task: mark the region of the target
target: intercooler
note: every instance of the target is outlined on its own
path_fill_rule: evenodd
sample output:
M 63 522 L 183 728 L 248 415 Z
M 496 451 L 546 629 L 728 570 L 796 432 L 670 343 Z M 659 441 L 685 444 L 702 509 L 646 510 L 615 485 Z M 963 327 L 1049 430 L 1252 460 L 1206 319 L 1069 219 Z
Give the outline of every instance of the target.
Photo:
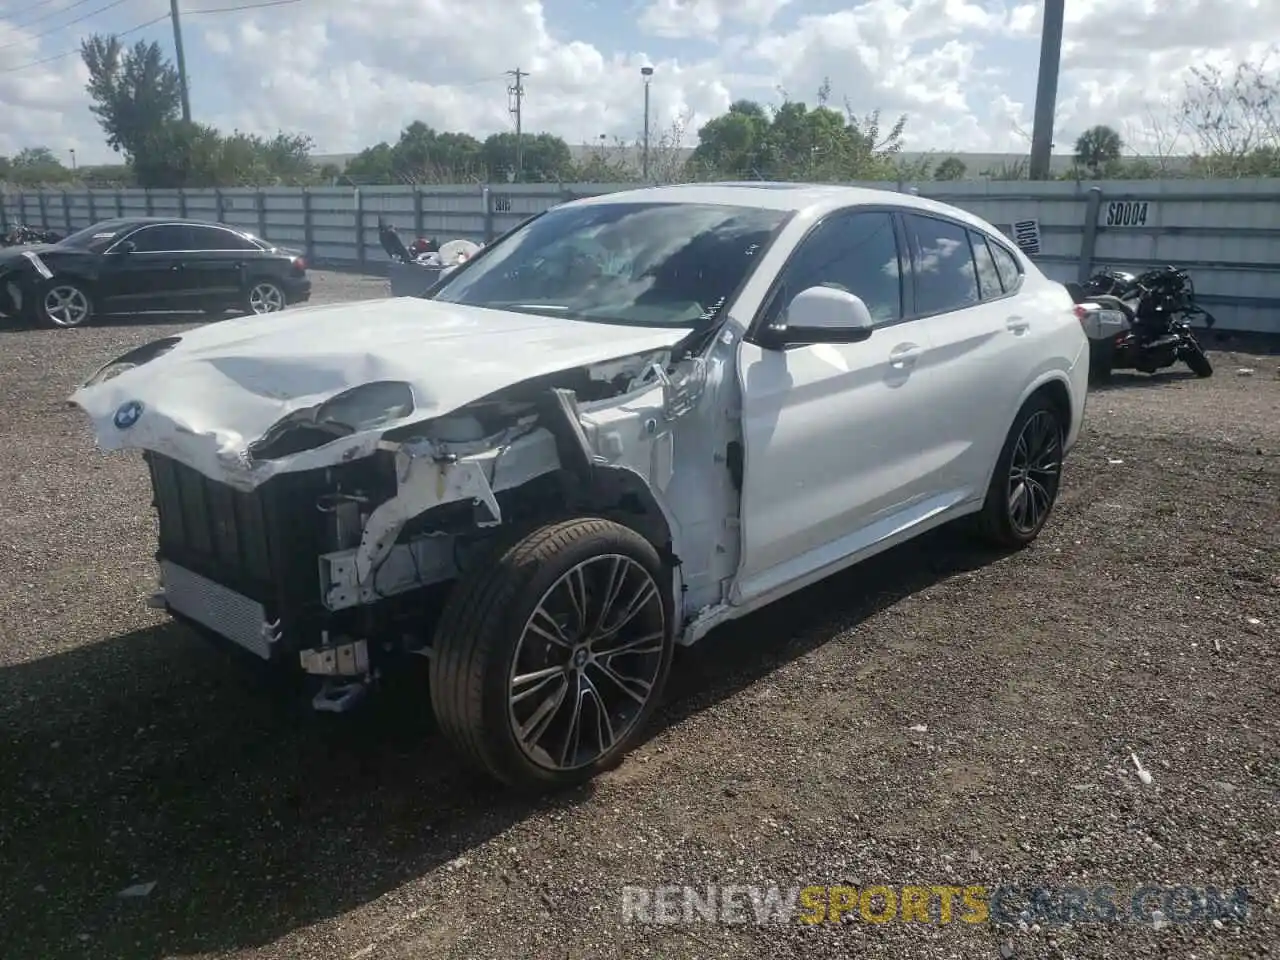
M 160 556 L 261 602 L 272 598 L 274 575 L 273 527 L 277 526 L 268 503 L 271 494 L 264 486 L 247 493 L 211 479 L 170 458 L 151 453 L 147 456 L 159 522 Z

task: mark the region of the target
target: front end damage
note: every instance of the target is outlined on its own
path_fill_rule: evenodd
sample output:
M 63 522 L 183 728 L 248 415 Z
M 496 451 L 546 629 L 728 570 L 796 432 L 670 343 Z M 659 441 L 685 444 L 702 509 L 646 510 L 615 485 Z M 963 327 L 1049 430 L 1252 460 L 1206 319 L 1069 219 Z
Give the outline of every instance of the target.
M 39 284 L 53 278 L 54 274 L 35 250 L 23 250 L 19 256 L 10 258 L 0 264 L 0 316 L 12 319 L 22 317 Z
M 505 532 L 569 513 L 616 517 L 645 535 L 670 561 L 679 597 L 676 525 L 666 492 L 674 473 L 674 425 L 693 408 L 706 383 L 706 361 L 691 357 L 673 364 L 668 348 L 527 379 L 428 420 L 336 440 L 316 430 L 314 418 L 294 413 L 245 446 L 234 469 L 224 446 L 215 463 L 172 442 L 144 446 L 159 520 L 159 589 L 154 602 L 185 622 L 229 640 L 266 662 L 297 665 L 320 680 L 313 704 L 317 709 L 342 712 L 356 704 L 399 659 L 430 655 L 434 621 L 452 584 Z

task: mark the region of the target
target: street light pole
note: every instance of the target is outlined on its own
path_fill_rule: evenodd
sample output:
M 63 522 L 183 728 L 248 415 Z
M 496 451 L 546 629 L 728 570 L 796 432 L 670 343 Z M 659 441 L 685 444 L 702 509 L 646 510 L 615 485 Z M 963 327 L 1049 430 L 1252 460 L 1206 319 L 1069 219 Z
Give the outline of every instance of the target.
M 643 179 L 647 182 L 649 178 L 650 123 L 650 81 L 654 71 L 652 66 L 643 66 L 641 70 L 644 87 L 644 119 L 642 171 Z

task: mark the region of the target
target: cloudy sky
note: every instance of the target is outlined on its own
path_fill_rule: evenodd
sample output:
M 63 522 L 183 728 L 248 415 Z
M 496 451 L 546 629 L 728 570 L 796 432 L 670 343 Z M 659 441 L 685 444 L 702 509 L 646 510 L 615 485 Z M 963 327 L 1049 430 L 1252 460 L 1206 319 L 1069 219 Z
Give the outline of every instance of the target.
M 825 75 L 831 78 L 833 99 L 908 117 L 908 148 L 989 152 L 1025 150 L 1036 79 L 1041 4 L 1019 0 L 381 0 L 181 0 L 193 113 L 199 121 L 266 134 L 280 129 L 311 134 L 319 153 L 346 153 L 394 136 L 411 119 L 479 135 L 512 128 L 504 70 L 526 70 L 525 130 L 555 132 L 572 143 L 594 141 L 602 134 L 634 139 L 642 124 L 641 65 L 652 64 L 654 126 L 688 115 L 696 126 L 742 97 L 777 103 L 781 91 L 810 102 Z M 1140 148 L 1145 116 L 1164 110 L 1187 64 L 1260 58 L 1264 40 L 1280 39 L 1280 4 L 1274 0 L 1132 0 L 1122 5 L 1100 0 L 1068 0 L 1056 141 L 1067 144 L 1089 124 L 1110 122 Z M 84 68 L 73 51 L 87 32 L 123 32 L 165 16 L 169 0 L 0 0 L 0 156 L 37 144 L 88 163 L 113 160 L 87 107 Z M 173 31 L 165 18 L 129 34 L 129 39 L 157 40 L 171 52 Z

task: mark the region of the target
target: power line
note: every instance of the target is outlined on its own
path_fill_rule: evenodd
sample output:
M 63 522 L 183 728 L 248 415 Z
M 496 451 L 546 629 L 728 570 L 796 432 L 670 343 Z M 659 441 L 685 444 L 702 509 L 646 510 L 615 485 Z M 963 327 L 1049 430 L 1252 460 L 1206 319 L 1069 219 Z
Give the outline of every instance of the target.
M 78 17 L 60 26 L 16 40 L 0 46 L 0 50 L 6 49 L 62 31 L 69 27 L 128 2 L 130 0 L 111 0 L 113 1 Z
M 266 1 L 235 6 L 197 10 L 189 10 L 184 13 L 188 16 L 225 13 L 259 9 L 278 6 L 294 4 L 303 0 L 264 0 Z
M 80 49 L 73 49 L 52 56 L 11 67 L 0 69 L 0 75 L 19 71 L 53 62 L 81 54 Z M 121 37 L 127 36 L 168 19 L 170 15 L 166 12 L 165 14 L 123 31 L 116 32 L 114 36 Z
M 92 0 L 73 0 L 75 1 L 62 8 L 50 12 L 34 18 L 24 23 L 11 23 L 10 26 L 15 29 L 24 29 L 32 24 L 39 23 L 54 17 L 58 16 L 87 3 Z M 35 5 L 34 9 L 38 9 L 55 0 L 44 0 L 40 3 Z

